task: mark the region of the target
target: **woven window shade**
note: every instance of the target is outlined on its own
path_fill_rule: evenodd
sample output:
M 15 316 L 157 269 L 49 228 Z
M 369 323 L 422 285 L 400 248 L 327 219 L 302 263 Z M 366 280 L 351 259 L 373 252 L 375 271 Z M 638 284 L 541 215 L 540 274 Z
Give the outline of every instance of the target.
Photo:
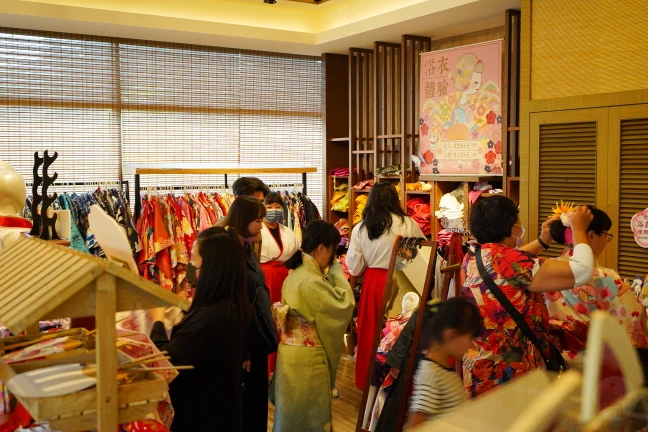
M 566 202 L 573 202 L 577 205 L 587 205 L 596 203 L 596 152 L 597 126 L 596 122 L 583 122 L 564 124 L 546 124 L 540 125 L 539 158 L 539 225 L 545 222 L 552 209 L 561 199 Z M 554 257 L 559 255 L 563 247 L 555 244 L 542 255 Z
M 321 83 L 320 58 L 197 46 L 0 29 L 0 159 L 9 161 L 30 181 L 34 151 L 58 151 L 60 156 L 54 166 L 61 182 L 122 180 L 123 165 L 131 163 L 298 163 L 322 168 Z M 147 176 L 142 177 L 142 186 L 192 185 L 217 186 L 224 184 L 222 176 Z M 309 195 L 319 207 L 322 201 L 321 174 L 309 174 Z M 259 175 L 268 183 L 301 183 L 300 175 Z
M 28 182 L 32 181 L 33 153 L 47 149 L 59 152 L 59 158 L 52 167 L 59 175 L 59 182 L 88 181 L 116 181 L 121 176 L 118 105 L 116 90 L 115 60 L 111 42 L 105 39 L 88 37 L 70 37 L 55 34 L 0 30 L 0 159 L 12 163 Z
M 632 278 L 646 274 L 648 267 L 648 250 L 641 248 L 636 242 L 630 226 L 630 222 L 633 216 L 647 207 L 645 198 L 648 179 L 648 173 L 645 168 L 648 164 L 648 118 L 621 121 L 620 129 L 621 137 L 620 143 L 621 153 L 620 158 L 621 164 L 620 169 L 619 238 L 618 265 L 619 273 L 623 276 Z

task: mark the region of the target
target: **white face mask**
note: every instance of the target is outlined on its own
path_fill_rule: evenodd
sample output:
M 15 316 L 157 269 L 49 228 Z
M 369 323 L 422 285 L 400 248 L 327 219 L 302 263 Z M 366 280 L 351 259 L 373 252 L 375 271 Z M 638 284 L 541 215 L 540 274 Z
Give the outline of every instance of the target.
M 525 233 L 525 228 L 520 224 L 514 224 L 521 227 L 521 233 L 520 237 L 514 236 L 512 237 L 516 238 L 516 241 L 515 248 L 520 248 L 522 245 L 523 240 Z

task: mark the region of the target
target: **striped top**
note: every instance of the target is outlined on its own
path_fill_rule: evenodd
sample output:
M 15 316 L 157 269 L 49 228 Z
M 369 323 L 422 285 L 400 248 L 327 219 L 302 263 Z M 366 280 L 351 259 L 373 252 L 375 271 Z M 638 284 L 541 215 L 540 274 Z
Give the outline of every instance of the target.
M 414 390 L 411 399 L 409 411 L 425 413 L 430 418 L 451 412 L 468 399 L 468 395 L 459 377 L 454 370 L 446 368 L 431 360 L 423 358 L 419 363 L 414 379 Z

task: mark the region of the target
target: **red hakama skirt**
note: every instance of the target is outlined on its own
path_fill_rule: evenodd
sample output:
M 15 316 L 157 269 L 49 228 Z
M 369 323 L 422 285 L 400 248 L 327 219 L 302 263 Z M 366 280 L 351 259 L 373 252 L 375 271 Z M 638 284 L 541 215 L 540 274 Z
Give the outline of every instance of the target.
M 364 273 L 364 277 L 360 301 L 358 307 L 356 367 L 355 368 L 355 380 L 357 388 L 364 390 L 367 374 L 370 364 L 375 360 L 370 357 L 374 348 L 374 341 L 383 316 L 383 297 L 388 271 L 387 269 L 369 268 Z

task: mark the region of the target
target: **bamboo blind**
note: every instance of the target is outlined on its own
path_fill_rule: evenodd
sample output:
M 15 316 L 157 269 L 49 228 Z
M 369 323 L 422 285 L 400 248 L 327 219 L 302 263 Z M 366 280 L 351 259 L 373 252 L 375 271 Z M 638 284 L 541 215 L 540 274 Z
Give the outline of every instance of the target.
M 54 167 L 61 181 L 121 181 L 123 165 L 135 163 L 298 163 L 321 168 L 322 159 L 321 88 L 321 63 L 320 58 L 209 47 L 6 29 L 0 29 L 0 159 L 10 162 L 30 180 L 34 152 L 48 149 L 61 154 Z M 222 176 L 148 177 L 142 178 L 142 185 L 222 185 Z M 309 174 L 309 196 L 321 206 L 322 175 Z M 293 175 L 267 175 L 262 179 L 269 183 L 291 183 L 300 180 Z
M 619 218 L 620 222 L 619 231 L 618 271 L 623 277 L 634 277 L 644 275 L 648 266 L 648 251 L 638 246 L 630 227 L 630 222 L 633 216 L 646 208 L 646 185 L 648 181 L 648 174 L 645 169 L 648 164 L 648 118 L 641 119 L 622 120 L 620 127 L 621 136 L 620 175 L 619 194 L 620 198 L 619 207 Z
M 583 122 L 579 123 L 553 124 L 540 124 L 539 157 L 539 226 L 546 221 L 556 203 L 562 200 L 566 202 L 574 202 L 578 205 L 587 205 L 596 203 L 596 154 L 597 126 L 596 122 Z M 556 257 L 561 251 L 561 245 L 554 245 L 543 255 Z

